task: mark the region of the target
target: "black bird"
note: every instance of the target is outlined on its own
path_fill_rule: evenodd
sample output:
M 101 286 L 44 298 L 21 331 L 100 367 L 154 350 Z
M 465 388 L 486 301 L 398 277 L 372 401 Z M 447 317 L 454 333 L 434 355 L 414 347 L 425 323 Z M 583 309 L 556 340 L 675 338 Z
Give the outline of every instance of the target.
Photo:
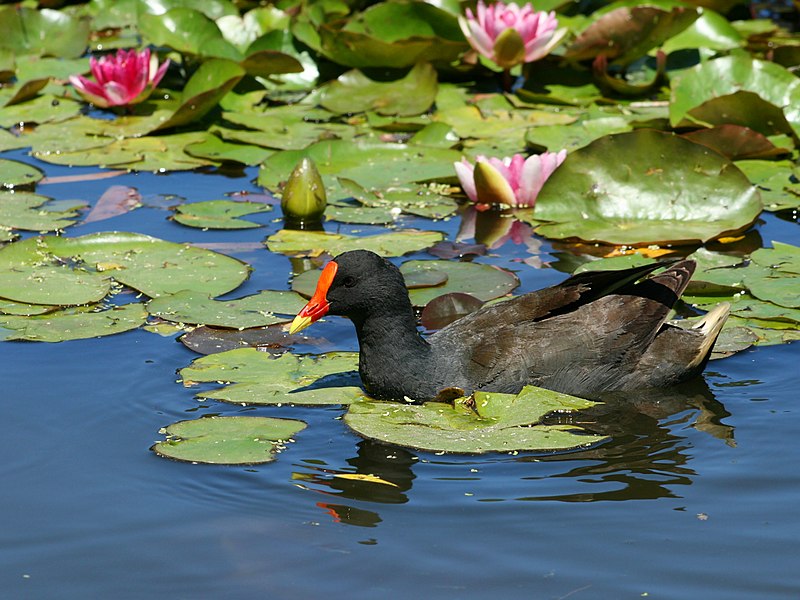
M 314 295 L 293 322 L 289 333 L 296 333 L 326 314 L 347 316 L 355 325 L 360 348 L 359 371 L 365 390 L 374 398 L 419 401 L 471 393 L 477 390 L 516 393 L 528 384 L 587 398 L 597 397 L 601 392 L 671 386 L 701 374 L 730 309 L 727 303 L 720 304 L 689 330 L 666 324 L 670 310 L 686 287 L 696 267 L 692 259 L 652 264 L 619 271 L 599 271 L 580 273 L 559 284 L 484 307 L 452 323 L 426 338 L 420 334 L 403 277 L 397 266 L 369 251 L 358 250 L 342 253 L 324 267 Z M 650 275 L 663 266 L 664 272 Z

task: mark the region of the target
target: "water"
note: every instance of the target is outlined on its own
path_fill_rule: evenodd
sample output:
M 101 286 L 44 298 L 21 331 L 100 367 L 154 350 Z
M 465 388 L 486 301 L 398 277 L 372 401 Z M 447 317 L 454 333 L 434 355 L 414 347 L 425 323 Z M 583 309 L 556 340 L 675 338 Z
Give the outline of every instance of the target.
M 340 408 L 247 408 L 193 400 L 194 390 L 177 385 L 175 372 L 197 356 L 177 342 L 141 330 L 106 338 L 54 344 L 0 343 L 3 389 L 0 435 L 0 499 L 4 521 L 0 531 L 0 589 L 4 598 L 249 598 L 253 597 L 618 598 L 797 598 L 800 594 L 799 451 L 795 439 L 800 420 L 796 370 L 798 346 L 759 348 L 710 365 L 703 384 L 655 398 L 635 397 L 635 406 L 605 406 L 596 426 L 614 435 L 614 441 L 589 451 L 543 456 L 528 453 L 461 456 L 415 453 L 363 441 L 343 426 Z M 303 419 L 309 425 L 274 463 L 248 468 L 192 465 L 160 459 L 148 450 L 163 425 L 209 413 L 261 415 Z M 130 174 L 115 179 L 40 186 L 40 194 L 95 201 L 109 185 L 132 185 L 146 196 L 177 193 L 194 201 L 221 198 L 226 191 L 255 190 L 247 177 Z M 114 229 L 137 231 L 175 241 L 255 242 L 281 227 L 272 214 L 257 216 L 266 228 L 235 233 L 187 229 L 166 221 L 167 211 L 140 209 L 122 217 L 69 229 L 68 236 Z M 231 253 L 255 266 L 254 276 L 235 295 L 287 286 L 290 261 L 261 249 Z M 507 245 L 486 261 L 518 270 L 524 292 L 564 278 L 554 269 L 537 270 L 516 261 L 529 255 L 522 247 Z M 353 327 L 334 317 L 314 327 L 338 349 L 355 349 Z M 767 214 L 759 228 L 763 239 L 797 243 L 797 224 Z M 429 226 L 454 235 L 458 218 Z M 335 477 L 343 474 L 375 475 L 387 483 Z M 92 171 L 46 166 L 49 176 Z M 542 252 L 556 252 L 545 242 Z

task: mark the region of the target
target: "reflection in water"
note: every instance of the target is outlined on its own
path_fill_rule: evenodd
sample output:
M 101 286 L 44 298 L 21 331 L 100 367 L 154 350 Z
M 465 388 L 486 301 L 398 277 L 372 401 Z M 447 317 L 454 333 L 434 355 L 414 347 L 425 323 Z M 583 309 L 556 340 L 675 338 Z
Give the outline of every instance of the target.
M 545 455 L 514 456 L 494 455 L 489 463 L 546 463 L 565 466 L 565 470 L 524 476 L 519 479 L 531 481 L 555 478 L 596 485 L 596 491 L 519 497 L 515 500 L 578 502 L 611 501 L 676 497 L 675 486 L 690 485 L 697 474 L 689 465 L 691 444 L 680 432 L 682 424 L 707 433 L 731 446 L 735 445 L 732 428 L 721 421 L 730 414 L 716 399 L 703 379 L 665 390 L 649 390 L 632 393 L 615 393 L 604 396 L 602 404 L 576 415 L 554 415 L 547 422 L 579 423 L 592 432 L 610 436 L 610 441 L 588 450 Z M 374 528 L 381 520 L 377 512 L 351 506 L 341 501 L 347 499 L 363 502 L 397 504 L 406 502 L 415 477 L 413 470 L 417 457 L 407 450 L 363 439 L 357 446 L 357 455 L 346 462 L 355 469 L 344 471 L 309 463 L 299 465 L 304 471 L 294 473 L 294 478 L 306 489 L 337 497 L 334 503 L 321 502 L 317 505 L 324 509 L 338 522 Z M 576 467 L 566 470 L 570 463 L 579 463 Z

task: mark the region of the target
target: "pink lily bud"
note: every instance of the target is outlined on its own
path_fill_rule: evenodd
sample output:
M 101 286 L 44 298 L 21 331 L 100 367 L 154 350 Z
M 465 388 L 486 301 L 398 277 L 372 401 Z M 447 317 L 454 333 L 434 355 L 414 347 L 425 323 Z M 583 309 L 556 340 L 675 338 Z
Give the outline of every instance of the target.
M 546 152 L 526 158 L 521 154 L 501 159 L 493 157 L 478 156 L 474 166 L 465 159 L 454 164 L 457 175 L 464 191 L 472 202 L 476 203 L 479 210 L 484 210 L 493 205 L 500 204 L 515 207 L 533 207 L 544 183 L 562 162 L 566 157 L 566 149 L 556 153 Z
M 482 0 L 478 0 L 476 14 L 467 8 L 466 17 L 459 17 L 459 23 L 467 40 L 474 49 L 504 69 L 508 69 L 519 64 L 536 61 L 549 54 L 562 39 L 567 30 L 556 30 L 558 22 L 554 12 L 535 12 L 530 4 L 526 4 L 521 8 L 515 3 L 506 4 L 500 1 L 487 7 Z
M 157 55 L 151 55 L 149 48 L 142 51 L 120 49 L 115 55 L 106 55 L 97 60 L 94 56 L 90 60 L 90 68 L 95 82 L 81 75 L 73 75 L 68 78 L 76 90 L 85 100 L 101 108 L 132 105 L 146 100 L 163 77 L 169 65 L 169 59 L 159 66 Z

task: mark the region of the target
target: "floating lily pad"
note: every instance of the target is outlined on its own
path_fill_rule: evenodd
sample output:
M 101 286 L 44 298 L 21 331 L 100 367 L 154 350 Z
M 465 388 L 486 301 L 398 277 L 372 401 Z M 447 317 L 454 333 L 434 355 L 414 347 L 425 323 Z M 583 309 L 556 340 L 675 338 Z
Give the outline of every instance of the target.
M 190 155 L 215 161 L 240 163 L 246 165 L 258 165 L 271 154 L 270 150 L 251 145 L 227 142 L 214 135 L 208 135 L 205 140 L 187 145 L 184 150 Z
M 179 134 L 118 139 L 110 143 L 72 152 L 57 152 L 36 150 L 32 153 L 36 158 L 49 163 L 72 166 L 124 167 L 133 170 L 159 172 L 189 170 L 213 164 L 210 160 L 194 157 L 184 152 L 185 146 L 202 141 L 209 135 L 204 132 L 185 132 Z
M 336 199 L 336 177 L 353 180 L 366 189 L 384 189 L 398 185 L 453 177 L 453 163 L 461 159 L 461 153 L 445 148 L 431 148 L 413 145 L 370 143 L 365 142 L 355 143 L 345 140 L 325 140 L 312 145 L 301 151 L 289 151 L 277 152 L 266 159 L 259 173 L 258 183 L 269 189 L 276 189 L 289 175 L 296 164 L 304 157 L 311 158 L 317 166 L 329 190 L 328 196 Z
M 455 213 L 458 209 L 458 204 L 454 199 L 437 191 L 437 185 L 412 184 L 395 186 L 379 192 L 373 192 L 365 189 L 355 182 L 339 178 L 338 180 L 344 193 L 348 194 L 373 210 L 362 207 L 343 216 L 343 222 L 367 222 L 372 223 L 389 222 L 400 213 L 407 214 L 433 219 L 442 219 Z M 373 216 L 374 221 L 349 221 L 344 219 L 352 218 L 360 213 Z M 327 209 L 326 214 L 331 218 L 335 218 L 329 215 L 337 214 L 335 210 Z
M 384 67 L 403 68 L 425 61 L 450 63 L 468 48 L 458 25 L 456 16 L 429 3 L 402 0 L 375 4 L 352 19 L 323 22 L 318 29 L 320 51 L 327 57 L 337 63 L 353 67 Z
M 437 89 L 437 73 L 429 63 L 421 63 L 414 66 L 404 78 L 391 82 L 378 82 L 370 79 L 358 70 L 349 71 L 322 88 L 319 103 L 327 109 L 340 114 L 348 114 L 373 110 L 382 115 L 397 115 L 408 116 L 420 114 L 428 110 L 435 100 Z
M 748 177 L 752 183 L 758 185 L 766 209 L 772 211 L 782 210 L 788 208 L 800 207 L 800 186 L 797 182 L 800 178 L 800 173 L 793 161 L 746 160 L 736 164 Z
M 41 305 L 16 302 L 9 300 L 0 300 L 0 313 L 7 315 L 28 316 L 40 315 L 55 311 L 60 307 L 56 306 Z
M 577 426 L 565 425 L 545 425 L 540 422 L 549 413 L 556 411 L 563 412 L 587 408 L 595 404 L 585 400 L 528 385 L 519 395 L 477 392 L 473 399 L 459 398 L 452 403 L 431 402 L 420 405 L 404 405 L 399 403 L 364 400 L 351 404 L 344 418 L 346 424 L 358 434 L 382 442 L 436 452 L 474 453 L 524 451 L 546 451 L 563 450 L 590 446 L 606 439 L 602 436 L 592 435 Z
M 38 10 L 28 7 L 8 6 L 0 9 L 0 48 L 6 48 L 20 55 L 29 54 L 43 54 L 67 58 L 76 58 L 82 55 L 87 46 L 90 29 L 90 25 L 88 20 L 71 16 L 65 12 L 43 8 Z
M 177 222 L 187 226 L 205 229 L 244 229 L 262 227 L 258 223 L 238 218 L 242 216 L 271 211 L 272 207 L 266 204 L 251 202 L 242 202 L 230 200 L 213 200 L 180 205 L 176 207 L 173 219 Z
M 111 278 L 153 297 L 185 290 L 195 290 L 214 296 L 230 292 L 245 280 L 249 272 L 249 268 L 238 260 L 204 249 L 173 243 L 134 233 L 113 232 L 93 234 L 76 238 L 48 237 L 32 238 L 10 244 L 0 250 L 0 297 L 37 304 L 77 305 L 98 301 L 109 292 Z
M 229 417 L 213 416 L 190 421 L 181 421 L 170 425 L 160 432 L 167 436 L 167 440 L 155 443 L 151 449 L 160 456 L 186 462 L 210 464 L 245 465 L 261 464 L 273 461 L 275 457 L 295 435 L 306 427 L 305 423 L 297 420 L 247 416 L 233 416 Z
M 682 135 L 693 142 L 710 147 L 732 160 L 753 159 L 765 158 L 787 154 L 789 150 L 785 148 L 778 148 L 764 135 L 747 127 L 738 125 L 726 124 L 709 129 L 702 129 Z
M 265 326 L 277 323 L 290 321 L 290 318 L 274 316 L 276 312 L 291 316 L 300 311 L 305 304 L 303 298 L 294 292 L 266 290 L 255 295 L 233 300 L 214 300 L 197 291 L 185 291 L 172 295 L 167 295 L 151 300 L 146 307 L 151 315 L 173 322 L 199 324 L 239 329 Z
M 335 256 L 348 250 L 363 249 L 370 250 L 384 257 L 399 256 L 424 249 L 433 245 L 445 238 L 441 232 L 410 230 L 399 230 L 371 236 L 355 236 L 316 231 L 288 230 L 284 229 L 266 239 L 269 251 L 304 256 L 315 256 L 325 252 Z
M 753 223 L 762 209 L 758 192 L 732 163 L 709 149 L 674 135 L 650 130 L 639 130 L 604 137 L 572 153 L 548 180 L 539 195 L 534 215 L 537 220 L 553 222 L 538 226 L 536 231 L 541 235 L 557 238 L 575 238 L 619 244 L 639 244 L 660 242 L 696 243 L 741 230 Z
M 351 352 L 332 353 L 315 356 L 299 356 L 287 353 L 275 358 L 269 354 L 252 348 L 243 348 L 206 356 L 195 360 L 190 366 L 181 370 L 180 374 L 185 383 L 226 381 L 235 383 L 219 389 L 197 393 L 197 397 L 239 404 L 267 405 L 282 404 L 347 404 L 364 395 L 362 389 L 354 386 L 352 372 L 358 368 L 358 354 Z M 312 385 L 322 378 L 337 386 Z
M 412 303 L 416 306 L 424 306 L 436 297 L 451 293 L 458 292 L 469 294 L 483 301 L 487 301 L 507 295 L 519 286 L 519 280 L 513 273 L 491 265 L 469 262 L 458 262 L 439 260 L 414 260 L 403 263 L 400 269 L 404 276 L 408 278 L 425 271 L 444 272 L 447 276 L 447 280 L 443 285 L 416 288 L 409 291 Z
M 43 94 L 26 101 L 0 108 L 0 127 L 12 127 L 22 123 L 28 124 L 57 123 L 77 116 L 81 112 L 82 104 L 74 100 L 49 94 Z
M 144 324 L 147 318 L 147 312 L 142 304 L 136 303 L 98 312 L 87 312 L 80 310 L 69 309 L 39 316 L 22 316 L 0 315 L 0 327 L 13 330 L 11 334 L 6 336 L 5 340 L 22 340 L 48 342 L 56 342 L 105 336 L 135 329 Z
M 51 199 L 41 195 L 25 192 L 0 192 L 0 226 L 17 229 L 42 232 L 59 230 L 74 224 L 74 219 L 77 215 L 77 207 L 62 211 L 54 210 L 48 210 L 46 205 Z M 0 159 L 0 169 L 2 169 L 2 163 Z
M 676 7 L 666 10 L 652 6 L 637 6 L 633 7 L 621 7 L 604 14 L 581 33 L 567 50 L 566 56 L 573 60 L 591 59 L 601 54 L 621 64 L 627 64 L 645 55 L 649 50 L 658 46 L 666 40 L 684 30 L 697 19 L 698 13 L 696 9 L 684 7 Z
M 753 59 L 748 56 L 735 55 L 723 57 L 702 63 L 689 70 L 675 81 L 672 86 L 672 100 L 670 104 L 670 118 L 673 126 L 680 125 L 693 109 L 716 98 L 742 91 L 757 94 L 765 101 L 782 110 L 795 132 L 800 134 L 800 80 L 783 67 L 771 62 Z M 729 121 L 761 131 L 751 120 L 758 117 L 749 113 L 749 122 Z M 723 124 L 717 121 L 712 124 Z

